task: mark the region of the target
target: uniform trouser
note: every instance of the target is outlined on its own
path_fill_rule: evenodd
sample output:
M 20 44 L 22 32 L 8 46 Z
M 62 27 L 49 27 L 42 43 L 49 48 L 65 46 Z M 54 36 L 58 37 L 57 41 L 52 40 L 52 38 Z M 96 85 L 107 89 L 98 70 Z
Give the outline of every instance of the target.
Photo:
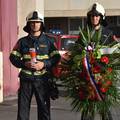
M 48 93 L 49 89 L 48 91 L 47 87 L 48 89 L 47 82 L 46 80 L 38 80 L 32 81 L 24 80 L 20 80 L 20 87 L 18 91 L 18 111 L 17 120 L 29 120 L 30 108 L 31 100 L 34 93 L 36 99 L 37 105 L 38 116 L 38 120 L 50 120 L 50 101 Z

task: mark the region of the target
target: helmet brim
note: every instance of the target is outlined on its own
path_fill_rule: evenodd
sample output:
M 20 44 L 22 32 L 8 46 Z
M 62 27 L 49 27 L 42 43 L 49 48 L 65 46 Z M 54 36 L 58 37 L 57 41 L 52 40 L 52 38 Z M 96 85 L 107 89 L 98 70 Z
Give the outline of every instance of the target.
M 101 16 L 102 14 L 95 10 L 92 10 L 88 12 L 87 15 L 89 16 L 93 16 L 93 15 L 97 16 Z
M 27 21 L 29 22 L 44 22 L 40 19 L 31 19 L 29 20 Z

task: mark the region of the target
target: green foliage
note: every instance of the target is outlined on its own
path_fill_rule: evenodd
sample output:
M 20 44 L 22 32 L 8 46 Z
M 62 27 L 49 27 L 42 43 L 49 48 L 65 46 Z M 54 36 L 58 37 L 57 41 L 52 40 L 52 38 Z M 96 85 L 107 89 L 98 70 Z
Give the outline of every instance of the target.
M 102 32 L 102 29 L 99 30 L 99 32 L 92 31 L 87 27 L 86 31 L 81 30 L 81 28 L 79 28 L 81 37 L 72 49 L 71 52 L 71 61 L 69 65 L 71 72 L 62 77 L 63 84 L 64 84 L 68 92 L 68 97 L 72 99 L 72 100 L 71 104 L 73 109 L 71 110 L 79 111 L 83 110 L 86 114 L 94 114 L 97 112 L 104 114 L 109 108 L 115 104 L 116 104 L 120 103 L 120 91 L 117 85 L 120 78 L 118 75 L 119 72 L 116 70 L 120 70 L 120 43 L 116 44 L 114 43 L 107 46 L 103 46 L 100 42 Z M 101 100 L 98 98 L 96 93 L 90 81 L 87 76 L 87 72 L 85 71 L 84 60 L 86 56 L 89 58 L 89 62 L 90 68 L 91 73 L 95 79 L 96 85 L 99 90 L 101 95 L 103 99 Z M 109 52 L 109 47 L 113 49 L 110 49 L 110 50 L 114 50 L 110 53 L 102 53 L 102 49 L 104 50 L 108 49 Z

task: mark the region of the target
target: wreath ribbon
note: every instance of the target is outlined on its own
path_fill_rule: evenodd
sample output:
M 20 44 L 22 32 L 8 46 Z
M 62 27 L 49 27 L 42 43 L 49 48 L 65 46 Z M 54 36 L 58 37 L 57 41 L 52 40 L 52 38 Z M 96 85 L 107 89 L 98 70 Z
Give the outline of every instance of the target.
M 83 60 L 84 67 L 86 71 L 89 78 L 90 82 L 93 87 L 94 88 L 99 100 L 102 101 L 103 99 L 103 98 L 99 89 L 97 86 L 95 79 L 91 71 L 89 62 L 89 58 L 86 56 L 88 55 L 86 55 Z

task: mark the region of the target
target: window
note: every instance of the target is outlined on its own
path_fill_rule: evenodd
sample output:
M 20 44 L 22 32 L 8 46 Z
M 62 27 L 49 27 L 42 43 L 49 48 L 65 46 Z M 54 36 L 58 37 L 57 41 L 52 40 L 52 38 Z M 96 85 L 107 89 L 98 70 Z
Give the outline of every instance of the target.
M 117 19 L 117 26 L 120 26 L 120 16 L 118 16 Z
M 85 19 L 84 18 L 80 18 L 76 17 L 77 18 L 69 18 L 68 21 L 68 25 L 69 27 L 68 28 L 69 34 L 79 34 L 79 27 L 83 27 L 82 28 L 84 27 L 84 23 Z
M 74 31 L 79 30 L 79 26 L 82 26 L 82 19 L 78 18 L 77 19 L 73 18 L 75 19 L 70 19 L 70 31 L 76 30 Z
M 107 17 L 107 21 L 109 25 L 110 26 L 115 26 L 117 23 L 117 16 L 109 16 Z
M 70 50 L 70 48 L 74 45 L 76 40 L 78 39 L 74 38 L 63 38 L 61 41 L 61 49 L 64 50 Z

